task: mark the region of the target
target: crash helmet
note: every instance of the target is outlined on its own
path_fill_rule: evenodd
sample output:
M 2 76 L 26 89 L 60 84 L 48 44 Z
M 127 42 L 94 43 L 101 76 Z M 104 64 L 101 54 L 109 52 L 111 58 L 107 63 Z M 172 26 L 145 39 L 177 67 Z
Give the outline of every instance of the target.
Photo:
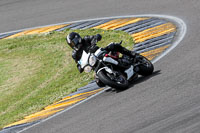
M 66 38 L 66 40 L 68 44 L 72 49 L 77 50 L 78 50 L 78 46 L 81 42 L 82 38 L 81 37 L 78 33 L 74 32 L 72 32 L 68 34 Z

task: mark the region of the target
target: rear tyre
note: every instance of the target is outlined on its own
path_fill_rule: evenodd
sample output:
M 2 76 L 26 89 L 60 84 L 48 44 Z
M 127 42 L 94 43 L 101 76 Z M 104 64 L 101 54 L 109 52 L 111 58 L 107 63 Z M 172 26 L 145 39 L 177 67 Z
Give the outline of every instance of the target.
M 145 57 L 141 55 L 138 55 L 137 59 L 141 64 L 137 67 L 139 67 L 138 75 L 139 74 L 143 76 L 147 76 L 152 74 L 154 70 L 154 67 L 152 63 L 150 62 L 152 61 L 150 61 Z
M 99 72 L 98 75 L 99 78 L 103 83 L 104 84 L 117 89 L 124 89 L 128 88 L 129 84 L 125 77 L 122 75 L 117 76 L 119 77 L 115 77 L 112 75 L 103 70 Z M 110 76 L 112 76 L 116 79 L 111 79 Z

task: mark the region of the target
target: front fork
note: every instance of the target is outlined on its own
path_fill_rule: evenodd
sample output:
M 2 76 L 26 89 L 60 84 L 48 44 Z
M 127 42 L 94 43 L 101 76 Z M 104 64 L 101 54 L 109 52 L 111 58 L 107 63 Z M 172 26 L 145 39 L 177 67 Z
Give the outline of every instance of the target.
M 101 81 L 96 73 L 95 74 L 95 80 L 96 84 L 100 87 L 105 87 L 105 84 Z

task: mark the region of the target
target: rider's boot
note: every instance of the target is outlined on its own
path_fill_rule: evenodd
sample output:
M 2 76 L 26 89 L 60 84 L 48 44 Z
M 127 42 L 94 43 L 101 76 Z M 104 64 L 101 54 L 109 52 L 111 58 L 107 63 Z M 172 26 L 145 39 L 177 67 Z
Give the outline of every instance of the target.
M 133 51 L 131 51 L 123 47 L 122 50 L 122 54 L 128 55 L 129 56 L 133 58 L 135 58 L 135 56 L 139 53 L 137 53 Z

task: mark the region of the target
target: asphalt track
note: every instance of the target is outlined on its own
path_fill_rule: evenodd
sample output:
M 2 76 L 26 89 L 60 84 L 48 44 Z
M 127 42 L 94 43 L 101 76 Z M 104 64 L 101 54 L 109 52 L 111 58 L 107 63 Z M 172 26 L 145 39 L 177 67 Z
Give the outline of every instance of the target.
M 28 129 L 22 132 L 35 133 L 45 133 L 49 132 L 68 133 L 139 133 L 174 133 L 178 132 L 185 133 L 200 133 L 200 64 L 199 25 L 200 19 L 199 14 L 200 8 L 200 1 L 196 0 L 147 0 L 122 0 L 109 0 L 105 1 L 101 0 L 78 0 L 74 1 L 70 0 L 37 0 L 33 1 L 21 0 L 0 0 L 0 32 L 4 32 L 38 26 L 76 20 L 103 17 L 128 15 L 149 14 L 161 14 L 175 16 L 181 18 L 187 24 L 187 34 L 181 43 L 167 55 L 155 63 L 155 73 L 150 77 L 140 79 L 130 88 L 124 91 L 116 93 L 111 91 L 105 92 L 70 110 Z

